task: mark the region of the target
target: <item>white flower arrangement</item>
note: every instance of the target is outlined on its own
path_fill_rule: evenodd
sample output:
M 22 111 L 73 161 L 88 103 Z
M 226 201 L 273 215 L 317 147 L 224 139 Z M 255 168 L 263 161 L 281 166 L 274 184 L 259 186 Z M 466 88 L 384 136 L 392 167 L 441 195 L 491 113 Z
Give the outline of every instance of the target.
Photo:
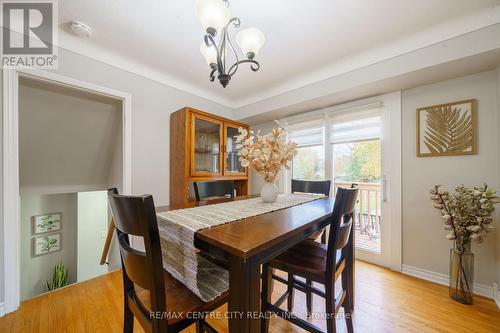
M 296 156 L 297 152 L 295 143 L 290 141 L 286 142 L 286 132 L 281 128 L 274 129 L 269 133 L 265 135 L 261 135 L 259 130 L 257 133 L 250 131 L 250 134 L 245 128 L 239 128 L 239 135 L 236 136 L 236 147 L 241 165 L 244 167 L 250 167 L 256 170 L 257 174 L 263 177 L 266 182 L 274 182 L 279 171 L 283 168 L 289 169 L 289 163 Z
M 495 190 L 490 189 L 486 183 L 481 186 L 471 189 L 461 185 L 455 189 L 455 193 L 451 194 L 446 190 L 442 190 L 440 185 L 436 185 L 430 192 L 434 207 L 440 211 L 445 225 L 445 230 L 451 231 L 446 236 L 447 239 L 455 241 L 456 246 L 459 250 L 463 250 L 472 240 L 478 243 L 482 242 L 487 233 L 495 229 L 491 226 L 492 220 L 492 215 L 495 209 L 494 205 L 500 202 Z

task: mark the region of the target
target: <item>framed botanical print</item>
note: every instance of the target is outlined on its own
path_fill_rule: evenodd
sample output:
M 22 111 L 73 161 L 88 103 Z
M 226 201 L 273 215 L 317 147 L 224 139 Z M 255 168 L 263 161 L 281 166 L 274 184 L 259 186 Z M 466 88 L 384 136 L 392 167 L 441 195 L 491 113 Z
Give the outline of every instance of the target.
M 32 235 L 36 235 L 44 233 L 57 231 L 61 230 L 61 221 L 62 213 L 52 213 L 50 214 L 38 215 L 32 217 Z
M 54 252 L 61 250 L 61 233 L 54 233 L 56 234 L 51 234 L 34 237 L 32 239 L 32 256 L 38 256 Z
M 432 156 L 465 155 L 477 154 L 477 99 L 468 100 L 417 108 L 417 156 L 421 157 Z

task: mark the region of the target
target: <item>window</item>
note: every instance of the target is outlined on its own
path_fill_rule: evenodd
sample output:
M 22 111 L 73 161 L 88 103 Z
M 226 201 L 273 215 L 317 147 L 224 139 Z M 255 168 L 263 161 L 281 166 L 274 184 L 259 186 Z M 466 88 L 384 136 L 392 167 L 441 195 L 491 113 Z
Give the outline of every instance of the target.
M 297 155 L 294 159 L 292 163 L 292 178 L 297 179 L 319 180 L 325 178 L 324 148 L 322 144 L 319 146 L 299 147 L 297 150 Z
M 298 144 L 297 155 L 292 162 L 292 178 L 296 179 L 319 180 L 325 178 L 325 164 L 323 138 L 323 126 L 318 127 L 318 125 L 314 126 L 304 128 L 308 124 L 300 124 L 300 129 L 289 132 L 289 139 Z

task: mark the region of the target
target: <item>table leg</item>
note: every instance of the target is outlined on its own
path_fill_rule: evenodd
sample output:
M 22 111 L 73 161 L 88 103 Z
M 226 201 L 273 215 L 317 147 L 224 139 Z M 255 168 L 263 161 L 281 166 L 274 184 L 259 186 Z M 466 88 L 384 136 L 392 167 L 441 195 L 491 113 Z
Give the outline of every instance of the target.
M 236 256 L 232 256 L 230 260 L 229 281 L 229 300 L 228 305 L 229 315 L 229 333 L 256 333 L 260 331 L 260 322 L 258 314 L 260 313 L 260 263 L 254 258 L 250 258 L 245 260 Z

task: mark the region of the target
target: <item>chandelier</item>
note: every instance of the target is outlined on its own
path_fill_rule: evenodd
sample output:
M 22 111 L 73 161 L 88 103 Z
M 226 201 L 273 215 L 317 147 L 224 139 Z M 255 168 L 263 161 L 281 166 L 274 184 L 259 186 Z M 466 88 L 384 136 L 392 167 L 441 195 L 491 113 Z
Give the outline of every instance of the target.
M 248 28 L 237 33 L 236 38 L 236 42 L 241 49 L 245 58 L 240 60 L 231 40 L 228 32 L 230 27 L 239 28 L 240 24 L 240 19 L 236 17 L 231 17 L 228 0 L 197 0 L 196 7 L 197 15 L 205 33 L 204 40 L 200 47 L 200 51 L 211 69 L 209 76 L 210 81 L 213 82 L 216 76 L 223 87 L 225 88 L 242 63 L 249 63 L 252 71 L 258 71 L 261 65 L 254 59 L 265 42 L 264 34 L 258 28 Z M 231 59 L 235 62 L 229 65 Z

